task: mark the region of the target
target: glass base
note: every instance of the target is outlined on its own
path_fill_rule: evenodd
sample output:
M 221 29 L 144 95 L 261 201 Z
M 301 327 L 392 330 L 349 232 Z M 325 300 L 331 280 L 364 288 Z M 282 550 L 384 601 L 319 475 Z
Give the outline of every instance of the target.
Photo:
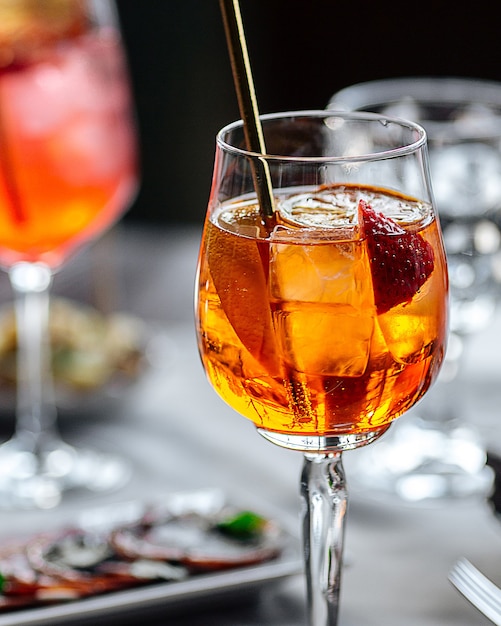
M 74 448 L 61 441 L 51 441 L 38 456 L 28 450 L 14 438 L 0 446 L 0 509 L 27 509 L 31 508 L 46 509 L 53 508 L 61 502 L 64 493 L 73 490 L 83 489 L 95 492 L 104 492 L 117 489 L 122 486 L 129 480 L 131 472 L 127 463 L 120 458 L 92 450 Z
M 369 450 L 364 451 L 351 460 L 349 471 L 351 484 L 357 486 L 374 495 L 382 493 L 389 494 L 409 503 L 427 501 L 449 500 L 488 496 L 493 486 L 494 472 L 486 463 L 487 459 L 486 452 L 473 430 L 462 424 L 446 422 L 430 422 L 416 416 L 408 416 L 395 424 L 391 432 Z
M 294 435 L 275 432 L 266 430 L 261 428 L 257 428 L 257 432 L 266 439 L 276 445 L 305 453 L 319 453 L 340 452 L 356 448 L 370 444 L 377 439 L 388 430 L 389 424 L 379 429 L 380 430 L 360 433 L 321 436 L 309 435 Z

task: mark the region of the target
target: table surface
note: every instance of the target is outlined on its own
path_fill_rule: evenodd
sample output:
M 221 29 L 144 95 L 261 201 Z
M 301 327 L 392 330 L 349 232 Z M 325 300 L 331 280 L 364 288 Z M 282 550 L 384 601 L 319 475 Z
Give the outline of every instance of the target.
M 255 433 L 252 425 L 225 405 L 208 386 L 197 353 L 192 310 L 194 277 L 200 230 L 186 226 L 153 229 L 123 224 L 66 266 L 55 279 L 54 292 L 93 301 L 104 309 L 121 309 L 141 317 L 150 324 L 154 338 L 151 365 L 143 379 L 100 413 L 60 415 L 61 430 L 70 443 L 88 442 L 112 449 L 130 460 L 134 472 L 128 485 L 110 495 L 70 497 L 56 510 L 37 512 L 1 512 L 0 536 L 64 524 L 89 507 L 139 498 L 145 500 L 181 490 L 220 487 L 243 502 L 260 503 L 277 511 L 285 523 L 299 531 L 299 483 L 302 455 L 269 444 Z M 340 626 L 481 626 L 490 623 L 460 596 L 447 580 L 448 570 L 458 557 L 465 555 L 501 584 L 501 525 L 483 500 L 411 505 L 360 488 L 351 490 L 346 533 L 346 566 L 343 576 Z M 297 575 L 260 592 L 250 602 L 221 602 L 208 607 L 193 603 L 181 613 L 170 613 L 168 607 L 148 614 L 148 625 L 182 624 L 186 626 L 305 626 L 303 576 Z M 498 381 L 500 356 L 494 348 L 493 336 L 501 332 L 501 324 L 497 317 L 493 325 L 473 340 L 467 354 L 462 384 L 468 416 L 495 450 L 501 429 L 497 422 L 501 390 Z M 143 624 L 144 616 L 119 617 L 120 626 Z M 365 453 L 360 450 L 344 455 L 349 484 L 351 456 Z M 10 298 L 8 286 L 0 283 L 0 299 Z

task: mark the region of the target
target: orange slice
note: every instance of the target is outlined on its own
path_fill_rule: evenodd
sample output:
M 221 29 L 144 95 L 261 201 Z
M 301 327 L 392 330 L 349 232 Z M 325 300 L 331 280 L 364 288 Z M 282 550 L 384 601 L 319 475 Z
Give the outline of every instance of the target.
M 268 293 L 266 275 L 257 240 L 236 235 L 220 229 L 210 223 L 207 227 L 208 257 L 210 271 L 225 314 L 238 337 L 248 351 L 267 371 L 268 375 L 277 375 L 280 370 L 275 345 L 275 338 Z

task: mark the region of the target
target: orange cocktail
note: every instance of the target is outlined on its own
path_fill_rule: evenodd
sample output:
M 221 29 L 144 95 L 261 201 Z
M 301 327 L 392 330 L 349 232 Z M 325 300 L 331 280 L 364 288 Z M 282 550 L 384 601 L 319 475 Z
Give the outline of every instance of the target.
M 133 125 L 130 120 L 130 98 L 119 34 L 111 28 L 89 30 L 83 4 L 49 0 L 39 5 L 16 3 L 11 6 L 1 5 L 0 46 L 0 263 L 7 267 L 18 261 L 41 261 L 53 267 L 60 265 L 70 251 L 83 241 L 101 233 L 127 208 L 136 182 L 135 141 Z
M 345 518 L 348 494 L 342 460 L 344 452 L 370 444 L 383 435 L 393 420 L 413 406 L 425 393 L 437 374 L 444 355 L 447 321 L 447 277 L 445 252 L 433 202 L 424 129 L 413 123 L 368 113 L 346 113 L 334 111 L 302 111 L 272 114 L 260 118 L 264 143 L 262 152 L 250 151 L 243 121 L 230 124 L 218 133 L 211 191 L 200 251 L 196 289 L 198 346 L 209 381 L 226 403 L 255 424 L 257 432 L 273 444 L 304 453 L 301 476 L 302 524 L 309 626 L 336 626 L 338 620 Z
M 440 235 L 430 205 L 401 194 L 367 186 L 338 185 L 317 189 L 298 190 L 284 194 L 277 201 L 279 222 L 270 235 L 262 237 L 258 210 L 253 199 L 235 200 L 223 205 L 207 222 L 200 262 L 198 318 L 201 355 L 212 385 L 229 405 L 266 431 L 302 435 L 331 435 L 380 430 L 412 406 L 426 391 L 441 360 L 444 346 L 446 272 L 444 258 L 433 251 L 440 250 Z

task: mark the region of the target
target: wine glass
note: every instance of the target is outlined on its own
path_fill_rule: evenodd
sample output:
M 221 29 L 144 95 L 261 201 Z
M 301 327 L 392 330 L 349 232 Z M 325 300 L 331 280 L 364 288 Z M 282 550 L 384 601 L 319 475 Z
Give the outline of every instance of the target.
M 418 125 L 368 113 L 346 113 L 311 111 L 261 116 L 266 155 L 246 151 L 242 122 L 235 122 L 218 133 L 213 180 L 198 264 L 196 314 L 199 350 L 210 384 L 230 406 L 254 423 L 259 434 L 274 444 L 304 453 L 301 490 L 303 501 L 303 533 L 310 622 L 311 626 L 336 625 L 347 494 L 341 453 L 376 441 L 395 419 L 421 399 L 436 376 L 443 357 L 447 323 L 447 269 L 440 229 L 435 216 L 430 185 L 425 131 Z M 266 177 L 270 182 L 272 215 L 261 210 L 254 191 Z
M 54 274 L 77 249 L 100 235 L 118 219 L 131 202 L 137 187 L 135 130 L 125 60 L 115 6 L 110 0 L 46 0 L 39 2 L 20 0 L 0 0 L 0 265 L 8 273 L 14 293 L 18 342 L 16 430 L 12 438 L 0 446 L 0 506 L 14 508 L 36 507 L 49 508 L 58 504 L 65 491 L 79 487 L 100 491 L 116 487 L 124 482 L 130 471 L 120 458 L 91 450 L 77 449 L 62 441 L 57 429 L 48 332 L 49 292 Z
M 350 86 L 333 95 L 327 108 L 334 109 L 374 111 L 414 120 L 424 126 L 427 132 L 433 188 L 441 222 L 448 259 L 451 298 L 449 347 L 438 384 L 405 423 L 399 424 L 385 440 L 357 459 L 352 469 L 355 482 L 362 486 L 396 495 L 409 502 L 483 496 L 492 488 L 493 473 L 487 462 L 485 446 L 477 429 L 465 411 L 460 372 L 469 337 L 489 326 L 499 298 L 501 246 L 500 222 L 501 212 L 501 83 L 468 78 L 408 77 L 365 82 Z

